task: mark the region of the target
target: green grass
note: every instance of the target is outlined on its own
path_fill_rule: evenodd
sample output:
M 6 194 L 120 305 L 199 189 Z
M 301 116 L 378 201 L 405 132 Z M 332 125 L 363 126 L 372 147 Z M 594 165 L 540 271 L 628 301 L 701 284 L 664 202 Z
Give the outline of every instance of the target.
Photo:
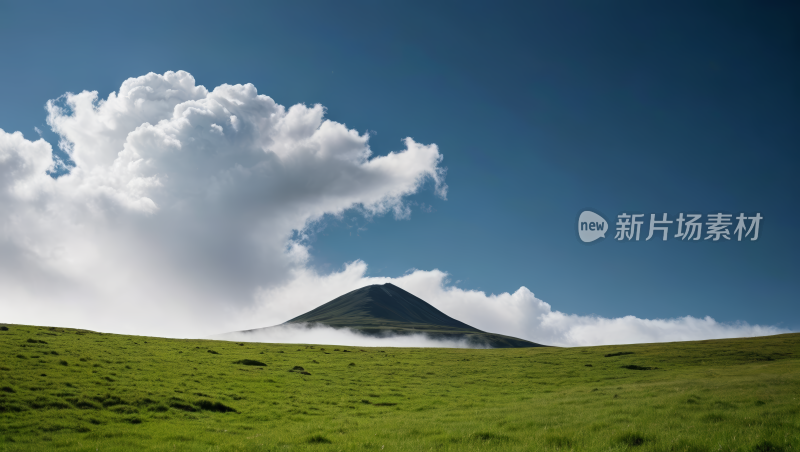
M 561 349 L 547 348 L 475 350 L 451 349 L 406 349 L 260 344 L 125 336 L 66 329 L 10 325 L 0 333 L 0 451 L 74 450 L 285 451 L 537 451 L 541 450 L 666 451 L 800 451 L 800 334 L 744 339 Z

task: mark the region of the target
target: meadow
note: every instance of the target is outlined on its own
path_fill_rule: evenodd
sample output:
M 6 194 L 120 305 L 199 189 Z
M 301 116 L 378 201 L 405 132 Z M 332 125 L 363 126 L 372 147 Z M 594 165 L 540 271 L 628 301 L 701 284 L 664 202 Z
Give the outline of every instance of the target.
M 7 325 L 0 333 L 0 451 L 142 451 L 538 451 L 542 450 L 663 451 L 800 451 L 800 334 L 741 339 L 576 348 L 462 349 L 423 349 L 244 343 L 204 340 L 181 340 L 107 334 L 62 328 Z

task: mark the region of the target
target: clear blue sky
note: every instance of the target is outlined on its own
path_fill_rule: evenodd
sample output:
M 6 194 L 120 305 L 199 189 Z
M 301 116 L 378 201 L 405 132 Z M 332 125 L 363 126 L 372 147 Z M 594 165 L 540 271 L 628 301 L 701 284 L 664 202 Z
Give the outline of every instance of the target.
M 37 126 L 54 146 L 58 140 L 45 124 L 44 102 L 71 91 L 96 90 L 104 98 L 130 76 L 184 69 L 209 89 L 224 83 L 251 83 L 283 105 L 322 103 L 329 117 L 361 132 L 372 131 L 371 146 L 376 155 L 401 150 L 403 137 L 438 145 L 447 168 L 448 200 L 436 199 L 431 188 L 411 198 L 417 202 L 409 222 L 386 216 L 369 221 L 356 214 L 330 220 L 312 239 L 313 264 L 320 269 L 340 269 L 343 263 L 361 258 L 370 265 L 370 275 L 397 276 L 412 268 L 444 270 L 463 288 L 499 293 L 525 286 L 556 309 L 569 313 L 662 318 L 690 315 L 800 329 L 800 251 L 797 174 L 800 133 L 800 7 L 790 2 L 395 2 L 4 2 L 0 3 L 0 128 L 35 139 Z M 618 213 L 760 213 L 764 219 L 757 242 L 613 242 L 612 236 L 588 246 L 577 240 L 575 220 L 583 209 L 593 209 L 613 224 Z M 418 205 L 433 206 L 429 214 Z

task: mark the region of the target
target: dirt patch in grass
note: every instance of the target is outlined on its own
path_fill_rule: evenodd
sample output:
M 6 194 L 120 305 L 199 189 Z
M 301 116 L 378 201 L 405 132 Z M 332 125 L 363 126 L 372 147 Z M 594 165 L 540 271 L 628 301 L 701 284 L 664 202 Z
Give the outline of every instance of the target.
M 647 367 L 635 365 L 625 365 L 620 367 L 623 368 L 631 370 L 653 370 L 657 368 L 653 367 Z

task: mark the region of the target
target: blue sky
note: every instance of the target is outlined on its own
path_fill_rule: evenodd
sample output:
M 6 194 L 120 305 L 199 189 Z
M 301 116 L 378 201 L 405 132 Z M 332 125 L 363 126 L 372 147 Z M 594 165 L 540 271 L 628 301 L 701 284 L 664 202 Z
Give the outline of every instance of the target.
M 46 123 L 45 103 L 68 92 L 95 91 L 104 99 L 128 78 L 184 69 L 209 90 L 222 84 L 251 84 L 283 106 L 324 104 L 327 118 L 369 135 L 369 146 L 377 157 L 402 150 L 404 137 L 439 147 L 449 189 L 446 201 L 435 195 L 432 181 L 406 198 L 412 215 L 400 221 L 390 214 L 369 217 L 352 208 L 339 217 L 327 215 L 308 232 L 309 267 L 322 274 L 341 270 L 347 262 L 364 260 L 370 277 L 400 277 L 411 269 L 442 270 L 458 288 L 501 294 L 524 286 L 555 309 L 569 314 L 662 319 L 690 316 L 800 330 L 800 271 L 796 173 L 800 135 L 800 55 L 796 5 L 787 3 L 649 2 L 302 2 L 212 2 L 62 3 L 6 2 L 0 4 L 0 47 L 5 63 L 0 75 L 0 129 L 22 132 L 27 140 L 39 139 L 34 127 L 57 149 L 58 137 Z M 677 216 L 679 212 L 762 215 L 759 241 L 613 241 L 613 234 L 589 246 L 577 240 L 576 219 L 586 208 L 602 214 L 611 225 L 621 212 Z

